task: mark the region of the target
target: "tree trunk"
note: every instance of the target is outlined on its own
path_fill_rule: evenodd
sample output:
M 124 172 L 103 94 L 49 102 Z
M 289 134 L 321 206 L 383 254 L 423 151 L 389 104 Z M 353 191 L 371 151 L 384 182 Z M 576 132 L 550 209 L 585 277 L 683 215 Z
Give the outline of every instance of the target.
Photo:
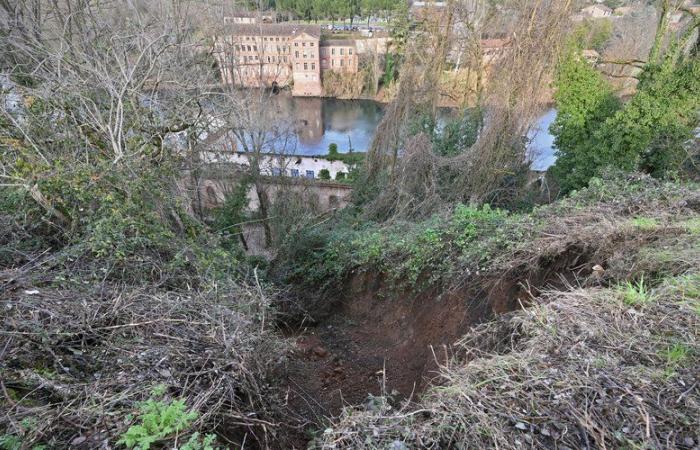
M 261 218 L 263 226 L 265 238 L 265 243 L 266 249 L 270 247 L 272 243 L 272 236 L 271 229 L 269 223 L 269 199 L 265 190 L 259 180 L 256 180 L 255 183 L 256 193 L 259 200 L 260 206 L 260 210 Z

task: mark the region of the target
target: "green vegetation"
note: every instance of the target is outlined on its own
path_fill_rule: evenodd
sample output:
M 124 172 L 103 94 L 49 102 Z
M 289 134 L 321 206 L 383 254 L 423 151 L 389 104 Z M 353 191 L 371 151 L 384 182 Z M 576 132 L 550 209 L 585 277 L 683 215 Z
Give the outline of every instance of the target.
M 404 2 L 404 0 L 275 0 L 275 9 L 279 12 L 288 13 L 298 18 L 309 20 L 329 19 L 333 22 L 337 19 L 351 19 L 362 14 L 368 17 L 382 15 L 386 17 L 396 8 Z
M 559 66 L 555 82 L 555 98 L 559 111 L 558 116 L 551 128 L 558 151 L 558 159 L 552 170 L 565 192 L 585 186 L 590 178 L 609 168 L 615 168 L 627 171 L 641 170 L 659 177 L 677 176 L 685 171 L 695 172 L 695 158 L 688 144 L 698 123 L 697 111 L 700 107 L 700 59 L 692 57 L 681 57 L 677 47 L 680 43 L 674 42 L 666 56 L 657 63 L 647 64 L 640 73 L 638 91 L 627 104 L 621 105 L 600 73 L 585 61 L 576 47 L 572 45 Z
M 320 180 L 330 180 L 331 178 L 329 170 L 324 168 L 320 170 L 318 175 Z
M 601 125 L 603 121 L 621 108 L 620 102 L 614 95 L 610 87 L 603 78 L 581 55 L 577 50 L 571 49 L 560 64 L 554 84 L 556 91 L 555 98 L 558 110 L 557 116 L 550 130 L 555 139 L 555 145 L 557 149 L 557 160 L 551 171 L 560 182 L 564 190 L 568 191 L 585 185 L 589 179 L 597 174 L 599 167 L 610 165 L 628 170 L 634 167 L 634 159 L 630 160 L 628 155 L 618 155 L 603 147 L 592 149 L 591 137 Z
M 634 227 L 635 227 L 641 231 L 648 232 L 654 231 L 659 227 L 658 223 L 655 219 L 651 218 L 643 217 L 637 217 L 632 219 L 632 223 Z
M 643 276 L 636 282 L 632 282 L 628 281 L 621 289 L 621 295 L 624 303 L 630 306 L 643 306 L 650 303 L 654 300 L 649 289 L 645 284 Z
M 594 179 L 589 187 L 580 191 L 561 202 L 538 208 L 531 212 L 511 213 L 485 205 L 481 207 L 458 205 L 448 214 L 439 214 L 419 222 L 396 221 L 385 225 L 365 221 L 353 211 L 346 211 L 336 222 L 301 230 L 298 235 L 289 236 L 278 259 L 284 263 L 284 277 L 288 282 L 332 289 L 349 274 L 361 270 L 386 274 L 390 282 L 401 288 L 422 289 L 430 286 L 449 284 L 459 279 L 486 273 L 506 263 L 511 253 L 533 245 L 531 241 L 550 225 L 553 218 L 593 211 L 598 205 L 635 198 L 639 201 L 652 201 L 665 195 L 669 198 L 679 198 L 680 192 L 673 183 L 656 185 L 648 180 L 640 182 L 616 182 Z M 640 230 L 653 231 L 661 220 L 652 215 L 659 212 L 652 209 L 646 217 L 620 217 L 620 229 L 635 237 Z M 629 305 L 644 304 L 649 300 L 647 284 L 643 276 L 638 283 L 626 283 L 623 296 Z M 676 270 L 671 263 L 683 253 L 678 251 L 661 272 L 668 274 Z M 648 257 L 659 259 L 658 252 Z M 632 222 L 633 228 L 625 227 Z
M 149 399 L 139 406 L 138 424 L 132 425 L 117 442 L 131 449 L 144 450 L 150 449 L 152 445 L 175 436 L 181 437 L 186 434 L 198 416 L 197 411 L 187 410 L 184 400 L 173 400 L 167 403 L 162 400 Z M 180 446 L 180 450 L 213 450 L 212 444 L 215 439 L 215 435 L 208 435 L 201 441 L 198 433 L 193 433 L 184 445 Z M 162 390 L 153 394 L 161 393 Z

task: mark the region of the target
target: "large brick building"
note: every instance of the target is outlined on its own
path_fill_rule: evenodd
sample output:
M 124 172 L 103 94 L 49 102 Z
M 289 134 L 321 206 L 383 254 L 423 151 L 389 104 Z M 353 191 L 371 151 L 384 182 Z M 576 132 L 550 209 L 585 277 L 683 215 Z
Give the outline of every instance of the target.
M 296 96 L 318 96 L 322 95 L 321 72 L 328 70 L 353 73 L 358 71 L 359 61 L 355 40 L 322 40 L 320 27 L 316 26 L 292 24 L 243 24 L 237 23 L 230 26 L 230 33 L 216 39 L 216 55 L 219 65 L 223 82 L 246 87 L 284 87 L 292 84 L 292 94 Z

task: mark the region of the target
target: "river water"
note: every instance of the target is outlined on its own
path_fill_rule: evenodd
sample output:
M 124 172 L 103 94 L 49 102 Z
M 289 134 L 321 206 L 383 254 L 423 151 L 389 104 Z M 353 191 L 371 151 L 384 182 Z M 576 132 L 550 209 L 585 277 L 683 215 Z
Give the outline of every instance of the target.
M 368 151 L 378 125 L 384 115 L 385 105 L 371 100 L 343 100 L 331 98 L 305 98 L 286 96 L 280 96 L 279 101 L 285 103 L 283 110 L 288 111 L 296 119 L 298 127 L 295 153 L 301 155 L 320 155 L 327 154 L 329 145 L 334 142 L 341 153 L 352 151 Z M 539 118 L 529 135 L 530 145 L 529 152 L 533 170 L 546 170 L 554 161 L 553 138 L 547 129 L 556 116 L 556 110 L 550 109 Z M 440 118 L 444 119 L 450 115 L 450 111 L 446 109 L 441 111 Z

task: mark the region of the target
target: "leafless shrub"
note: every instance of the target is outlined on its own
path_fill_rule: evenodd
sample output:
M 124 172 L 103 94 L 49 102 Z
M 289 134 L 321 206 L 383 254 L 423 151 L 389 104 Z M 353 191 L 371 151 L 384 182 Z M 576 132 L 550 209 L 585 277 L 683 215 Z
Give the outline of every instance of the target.
M 506 202 L 514 196 L 526 179 L 527 169 L 526 140 L 527 130 L 541 111 L 569 19 L 570 3 L 545 0 L 524 1 L 505 5 L 515 18 L 508 31 L 508 46 L 491 70 L 489 78 L 476 106 L 484 111 L 484 124 L 477 141 L 470 149 L 455 157 L 432 158 L 439 169 L 431 172 L 438 175 L 443 169 L 460 173 L 449 185 L 442 186 L 443 202 L 432 202 L 435 209 L 442 203 L 461 201 L 473 203 L 492 202 Z M 433 34 L 421 32 L 414 41 L 416 46 L 409 46 L 400 81 L 399 91 L 379 127 L 368 158 L 370 180 L 377 178 L 380 173 L 388 174 L 385 183 L 390 186 L 397 181 L 407 144 L 410 123 L 420 114 L 435 114 L 437 103 L 435 89 L 449 45 L 450 33 L 442 31 Z M 385 218 L 398 211 L 416 214 L 408 205 L 402 205 L 389 212 L 377 207 L 376 216 Z M 391 186 L 384 195 L 393 195 L 405 189 Z M 395 204 L 396 200 L 379 199 L 378 205 Z M 418 214 L 429 214 L 432 210 L 422 210 Z
M 1 325 L 0 425 L 7 433 L 22 436 L 26 445 L 43 443 L 53 448 L 65 448 L 72 442 L 78 448 L 108 448 L 130 424 L 126 417 L 136 412 L 138 402 L 148 399 L 155 385 L 166 385 L 168 396 L 185 399 L 188 406 L 200 413 L 193 430 L 217 430 L 222 438 L 240 443 L 244 441 L 266 447 L 275 439 L 277 398 L 267 385 L 268 376 L 282 362 L 274 357 L 259 358 L 260 355 L 284 355 L 284 342 L 267 333 L 269 297 L 257 287 L 225 285 L 211 286 L 198 292 L 180 293 L 102 285 L 95 290 L 34 287 L 31 279 L 12 272 L 0 272 L 0 306 L 4 312 Z M 22 425 L 28 418 L 34 427 Z

